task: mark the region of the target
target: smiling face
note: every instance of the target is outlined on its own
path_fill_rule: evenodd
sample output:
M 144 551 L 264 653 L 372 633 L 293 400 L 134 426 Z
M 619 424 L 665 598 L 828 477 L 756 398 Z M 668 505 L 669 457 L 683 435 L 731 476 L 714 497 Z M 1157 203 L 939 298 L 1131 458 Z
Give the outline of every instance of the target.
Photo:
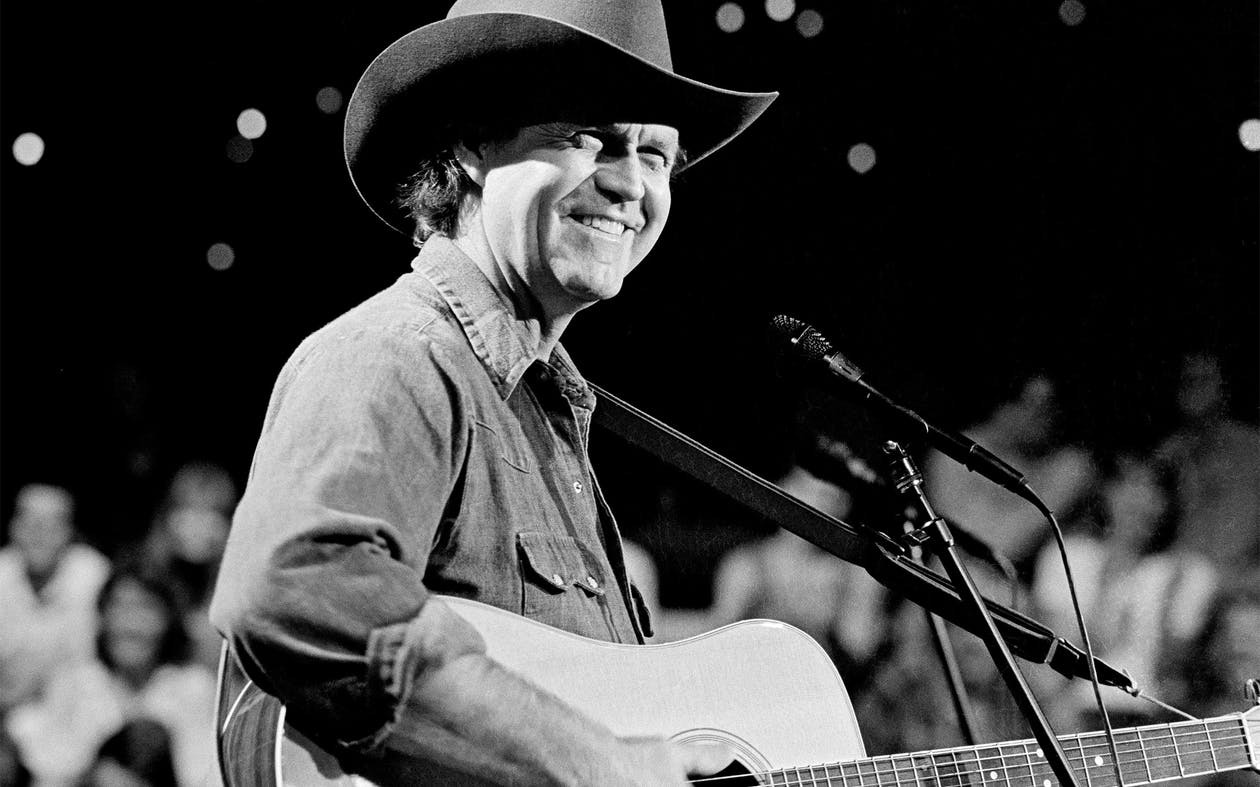
M 510 139 L 481 145 L 476 151 L 461 146 L 456 152 L 466 171 L 481 188 L 480 199 L 466 219 L 462 246 L 484 267 L 492 266 L 519 302 L 525 300 L 530 311 L 538 309 L 545 320 L 573 314 L 590 304 L 617 295 L 627 274 L 639 264 L 657 241 L 671 208 L 670 175 L 678 155 L 678 131 L 664 125 L 618 124 L 583 125 L 558 122 L 524 127 Z

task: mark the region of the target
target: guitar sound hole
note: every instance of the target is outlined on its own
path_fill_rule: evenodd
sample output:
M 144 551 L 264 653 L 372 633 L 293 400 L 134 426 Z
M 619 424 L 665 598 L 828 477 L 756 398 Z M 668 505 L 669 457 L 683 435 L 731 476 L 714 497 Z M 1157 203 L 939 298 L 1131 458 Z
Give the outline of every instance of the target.
M 760 783 L 741 762 L 736 761 L 721 771 L 706 778 L 711 779 L 729 779 L 729 781 L 713 782 L 724 787 L 759 787 Z

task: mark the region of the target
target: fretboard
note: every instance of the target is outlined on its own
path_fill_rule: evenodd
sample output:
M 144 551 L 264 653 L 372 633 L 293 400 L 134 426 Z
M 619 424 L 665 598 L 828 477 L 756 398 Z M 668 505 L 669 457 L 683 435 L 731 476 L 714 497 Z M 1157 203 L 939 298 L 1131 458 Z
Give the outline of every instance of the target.
M 987 785 L 993 787 L 1056 787 L 1059 783 L 1036 740 L 1030 740 L 884 756 L 847 762 L 785 769 L 768 774 L 770 784 L 848 787 L 954 787 Z M 1254 746 L 1260 735 L 1260 719 L 1237 714 L 1209 719 L 1129 728 L 1114 731 L 1123 786 L 1140 785 L 1257 766 L 1260 761 Z M 1112 753 L 1104 733 L 1061 736 L 1059 740 L 1082 787 L 1118 787 Z

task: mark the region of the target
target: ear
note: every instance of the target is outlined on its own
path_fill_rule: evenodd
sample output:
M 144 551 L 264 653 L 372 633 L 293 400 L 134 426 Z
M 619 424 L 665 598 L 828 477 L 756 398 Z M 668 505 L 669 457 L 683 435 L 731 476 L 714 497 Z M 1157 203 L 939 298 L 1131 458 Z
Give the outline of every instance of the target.
M 469 178 L 480 187 L 484 187 L 487 168 L 484 153 L 484 145 L 478 145 L 474 148 L 469 148 L 464 142 L 460 141 L 454 144 L 453 149 L 454 156 Z

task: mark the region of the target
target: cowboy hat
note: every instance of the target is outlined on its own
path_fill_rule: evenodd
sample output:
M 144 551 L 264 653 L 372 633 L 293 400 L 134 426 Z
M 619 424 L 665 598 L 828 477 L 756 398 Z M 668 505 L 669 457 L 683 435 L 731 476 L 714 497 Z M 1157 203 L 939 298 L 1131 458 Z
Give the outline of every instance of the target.
M 678 128 L 689 166 L 724 145 L 750 125 L 778 95 L 725 90 L 676 74 L 673 69 L 661 0 L 458 0 L 444 19 L 416 29 L 394 42 L 374 60 L 361 78 L 348 104 L 343 145 L 352 181 L 369 207 L 390 226 L 410 236 L 411 222 L 398 200 L 400 186 L 415 172 L 421 160 L 453 142 L 453 129 L 478 125 L 517 127 L 581 115 L 583 122 L 596 120 L 663 124 Z

